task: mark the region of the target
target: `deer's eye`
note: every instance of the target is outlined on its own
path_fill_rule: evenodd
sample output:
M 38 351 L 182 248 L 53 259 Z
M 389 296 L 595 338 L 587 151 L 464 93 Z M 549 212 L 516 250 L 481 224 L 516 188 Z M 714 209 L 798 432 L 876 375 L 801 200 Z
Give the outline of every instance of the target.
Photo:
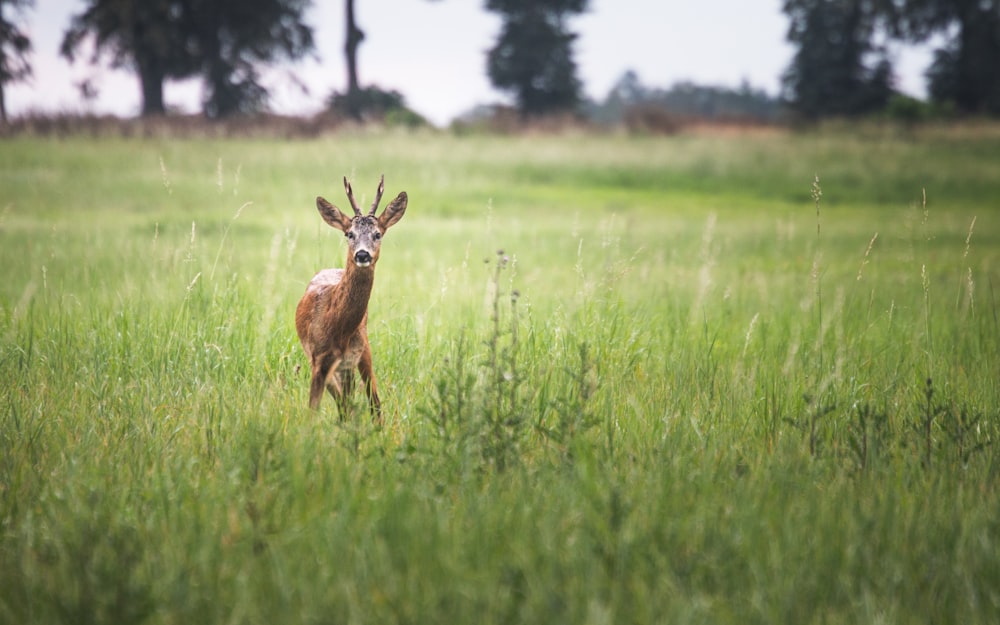
M 376 241 L 381 239 L 382 235 L 381 233 L 376 231 L 373 236 L 373 237 Z
M 351 231 L 349 231 L 345 233 L 345 235 L 348 239 L 352 240 L 355 238 L 355 234 Z

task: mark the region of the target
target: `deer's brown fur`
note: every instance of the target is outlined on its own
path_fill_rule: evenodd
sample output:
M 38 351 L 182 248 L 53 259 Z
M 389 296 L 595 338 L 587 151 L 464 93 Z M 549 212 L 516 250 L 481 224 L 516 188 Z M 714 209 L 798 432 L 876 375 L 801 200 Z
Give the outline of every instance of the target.
M 317 197 L 317 208 L 326 222 L 344 233 L 348 242 L 347 260 L 343 269 L 323 269 L 313 277 L 296 309 L 296 329 L 311 368 L 310 408 L 318 408 L 325 387 L 336 400 L 342 420 L 346 416 L 354 383 L 354 368 L 358 371 L 364 383 L 374 420 L 381 421 L 381 410 L 367 330 L 368 305 L 374 282 L 374 273 L 384 232 L 403 217 L 407 204 L 407 194 L 402 192 L 375 218 L 375 214 L 384 189 L 384 182 L 380 181 L 375 199 L 368 214 L 362 214 L 355 201 L 351 187 L 345 176 L 345 189 L 355 215 L 350 218 L 322 197 Z

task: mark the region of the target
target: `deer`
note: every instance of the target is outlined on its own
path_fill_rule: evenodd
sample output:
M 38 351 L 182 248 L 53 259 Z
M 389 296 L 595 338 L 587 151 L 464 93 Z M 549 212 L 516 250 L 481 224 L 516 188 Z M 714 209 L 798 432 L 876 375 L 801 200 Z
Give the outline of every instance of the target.
M 347 242 L 347 257 L 344 268 L 329 268 L 318 271 L 309 283 L 296 309 L 295 321 L 297 333 L 311 368 L 309 407 L 318 410 L 325 387 L 335 400 L 341 421 L 347 418 L 354 386 L 354 371 L 356 367 L 364 384 L 373 421 L 381 425 L 382 415 L 367 330 L 368 307 L 383 235 L 404 216 L 408 200 L 406 192 L 402 192 L 376 217 L 376 212 L 384 191 L 384 174 L 380 180 L 373 203 L 367 214 L 362 214 L 354 197 L 351 185 L 345 175 L 344 186 L 354 214 L 351 218 L 321 196 L 316 198 L 316 206 L 323 220 L 332 227 L 343 232 Z

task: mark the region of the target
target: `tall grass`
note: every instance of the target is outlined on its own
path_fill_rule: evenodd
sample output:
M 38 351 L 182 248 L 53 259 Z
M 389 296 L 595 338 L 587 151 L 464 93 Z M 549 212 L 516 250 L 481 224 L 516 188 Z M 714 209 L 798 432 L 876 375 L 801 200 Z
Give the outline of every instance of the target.
M 995 622 L 1000 615 L 1000 525 L 997 521 L 1000 333 L 994 284 L 1000 279 L 1000 228 L 991 213 L 1000 165 L 994 143 L 935 130 L 920 138 L 831 133 L 730 138 L 688 136 L 651 140 L 614 137 L 506 138 L 373 134 L 294 143 L 258 141 L 8 141 L 0 148 L 0 623 L 353 622 Z M 308 379 L 292 323 L 293 306 L 316 268 L 342 265 L 345 248 L 312 210 L 314 195 L 334 193 L 340 175 L 373 180 L 384 170 L 389 190 L 408 190 L 412 208 L 384 243 L 370 310 L 369 331 L 387 420 L 381 430 L 362 419 L 341 423 L 329 403 L 317 413 L 307 410 Z M 808 186 L 817 171 L 822 179 L 822 237 Z

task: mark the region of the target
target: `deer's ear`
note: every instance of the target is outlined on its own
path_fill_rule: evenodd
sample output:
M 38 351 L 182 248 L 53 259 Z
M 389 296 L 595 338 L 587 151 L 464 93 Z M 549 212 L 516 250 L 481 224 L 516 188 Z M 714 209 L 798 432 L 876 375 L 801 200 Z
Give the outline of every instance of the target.
M 406 192 L 400 192 L 396 198 L 383 210 L 382 214 L 378 218 L 379 227 L 384 231 L 399 221 L 405 212 L 407 206 L 408 198 Z
M 317 209 L 325 221 L 331 226 L 337 229 L 345 232 L 351 228 L 352 221 L 338 209 L 328 201 L 322 197 L 316 197 Z

